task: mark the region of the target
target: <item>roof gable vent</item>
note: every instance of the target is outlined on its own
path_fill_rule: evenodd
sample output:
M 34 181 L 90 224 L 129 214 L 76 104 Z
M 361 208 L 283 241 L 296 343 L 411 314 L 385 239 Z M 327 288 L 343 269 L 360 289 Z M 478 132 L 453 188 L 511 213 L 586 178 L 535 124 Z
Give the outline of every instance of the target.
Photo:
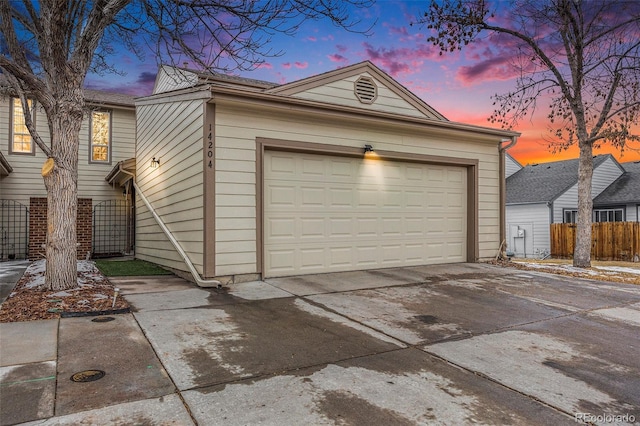
M 356 96 L 361 103 L 372 104 L 376 100 L 377 96 L 377 87 L 371 77 L 361 76 L 355 81 L 354 86 L 354 91 Z

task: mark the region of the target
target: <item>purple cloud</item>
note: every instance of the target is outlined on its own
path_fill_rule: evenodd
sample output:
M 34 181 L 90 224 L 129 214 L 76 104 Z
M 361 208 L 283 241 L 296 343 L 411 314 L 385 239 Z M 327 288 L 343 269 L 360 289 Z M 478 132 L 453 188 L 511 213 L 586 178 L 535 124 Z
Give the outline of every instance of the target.
M 331 54 L 326 56 L 333 62 L 342 63 L 346 64 L 347 62 L 348 64 L 348 58 L 336 53 L 337 54 Z
M 365 52 L 364 53 L 365 57 L 386 70 L 391 75 L 395 77 L 401 74 L 411 74 L 419 72 L 425 60 L 443 60 L 438 54 L 437 49 L 430 45 L 426 44 L 420 44 L 413 48 L 397 48 L 375 47 L 368 43 L 364 43 Z

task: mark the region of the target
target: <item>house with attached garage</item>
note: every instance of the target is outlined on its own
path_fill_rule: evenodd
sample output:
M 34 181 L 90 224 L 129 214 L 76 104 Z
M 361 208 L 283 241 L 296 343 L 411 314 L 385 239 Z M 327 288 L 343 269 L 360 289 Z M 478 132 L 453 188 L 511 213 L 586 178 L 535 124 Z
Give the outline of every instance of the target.
M 577 215 L 578 193 L 578 159 L 527 165 L 508 177 L 506 181 L 506 227 L 508 251 L 519 257 L 534 257 L 550 252 L 550 223 L 575 223 Z M 613 156 L 607 154 L 594 157 L 594 169 L 592 181 L 593 215 L 593 222 L 609 222 L 638 221 L 638 205 L 640 205 L 640 168 L 637 162 L 625 163 L 620 164 Z
M 116 185 L 105 180 L 115 164 L 135 156 L 135 145 L 136 125 L 134 100 L 131 96 L 100 91 L 86 90 L 85 95 L 87 110 L 80 136 L 78 175 L 78 258 L 102 256 L 132 252 L 134 244 L 133 219 L 130 184 Z M 41 173 L 46 156 L 34 143 L 24 123 L 23 107 L 18 98 L 12 96 L 10 91 L 0 97 L 0 260 L 42 258 L 46 234 L 46 224 L 47 196 Z M 44 112 L 35 102 L 30 106 L 33 122 L 46 144 L 49 139 L 49 130 Z
M 136 257 L 177 270 L 194 273 L 198 279 L 216 279 L 228 283 L 260 278 L 417 265 L 481 261 L 495 257 L 504 236 L 503 198 L 505 170 L 503 143 L 514 141 L 519 133 L 448 121 L 445 117 L 368 61 L 282 85 L 259 81 L 166 66 L 160 68 L 152 95 L 136 99 L 137 135 L 135 158 L 136 222 Z M 115 166 L 111 178 L 115 182 L 129 182 L 125 162 Z

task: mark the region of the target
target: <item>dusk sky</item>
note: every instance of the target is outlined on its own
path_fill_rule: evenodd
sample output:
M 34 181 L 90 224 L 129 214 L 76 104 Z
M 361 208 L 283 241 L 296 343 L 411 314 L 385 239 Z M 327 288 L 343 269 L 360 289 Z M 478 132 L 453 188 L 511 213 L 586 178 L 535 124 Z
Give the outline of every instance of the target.
M 505 93 L 515 88 L 515 71 L 511 66 L 507 45 L 495 45 L 484 41 L 466 46 L 462 51 L 441 55 L 436 47 L 427 42 L 427 29 L 420 26 L 410 26 L 427 6 L 427 1 L 406 1 L 378 0 L 375 7 L 354 12 L 366 22 L 377 21 L 370 36 L 340 30 L 328 22 L 307 22 L 294 37 L 275 35 L 270 46 L 275 51 L 282 51 L 282 56 L 270 58 L 256 70 L 238 75 L 278 83 L 286 83 L 366 60 L 371 61 L 450 120 L 495 128 L 487 120 L 494 108 L 491 96 L 497 93 Z M 87 87 L 144 96 L 151 93 L 158 66 L 155 58 L 149 55 L 143 63 L 132 54 L 123 51 L 116 65 L 126 72 L 125 76 L 108 75 L 102 77 L 91 75 L 87 78 Z M 578 157 L 577 148 L 553 155 L 547 148 L 548 143 L 544 139 L 549 133 L 546 117 L 546 110 L 540 109 L 531 120 L 521 121 L 515 129 L 522 133 L 517 145 L 508 152 L 522 164 L 545 162 Z M 622 157 L 618 151 L 609 147 L 594 151 L 598 154 L 610 152 L 621 162 L 640 160 L 640 153 L 628 149 Z

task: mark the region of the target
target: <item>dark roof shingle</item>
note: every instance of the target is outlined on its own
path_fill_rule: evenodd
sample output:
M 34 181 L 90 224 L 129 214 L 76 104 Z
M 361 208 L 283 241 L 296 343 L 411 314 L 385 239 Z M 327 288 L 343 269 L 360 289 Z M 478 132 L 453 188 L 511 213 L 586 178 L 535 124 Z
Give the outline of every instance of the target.
M 625 171 L 622 175 L 594 199 L 594 204 L 599 206 L 619 204 L 640 203 L 640 161 L 633 162 L 621 163 Z
M 527 165 L 507 178 L 506 182 L 506 204 L 526 204 L 546 202 L 551 202 L 561 195 L 578 182 L 578 159 L 573 159 L 554 162 Z M 595 156 L 594 161 L 594 169 L 604 162 L 611 154 Z

